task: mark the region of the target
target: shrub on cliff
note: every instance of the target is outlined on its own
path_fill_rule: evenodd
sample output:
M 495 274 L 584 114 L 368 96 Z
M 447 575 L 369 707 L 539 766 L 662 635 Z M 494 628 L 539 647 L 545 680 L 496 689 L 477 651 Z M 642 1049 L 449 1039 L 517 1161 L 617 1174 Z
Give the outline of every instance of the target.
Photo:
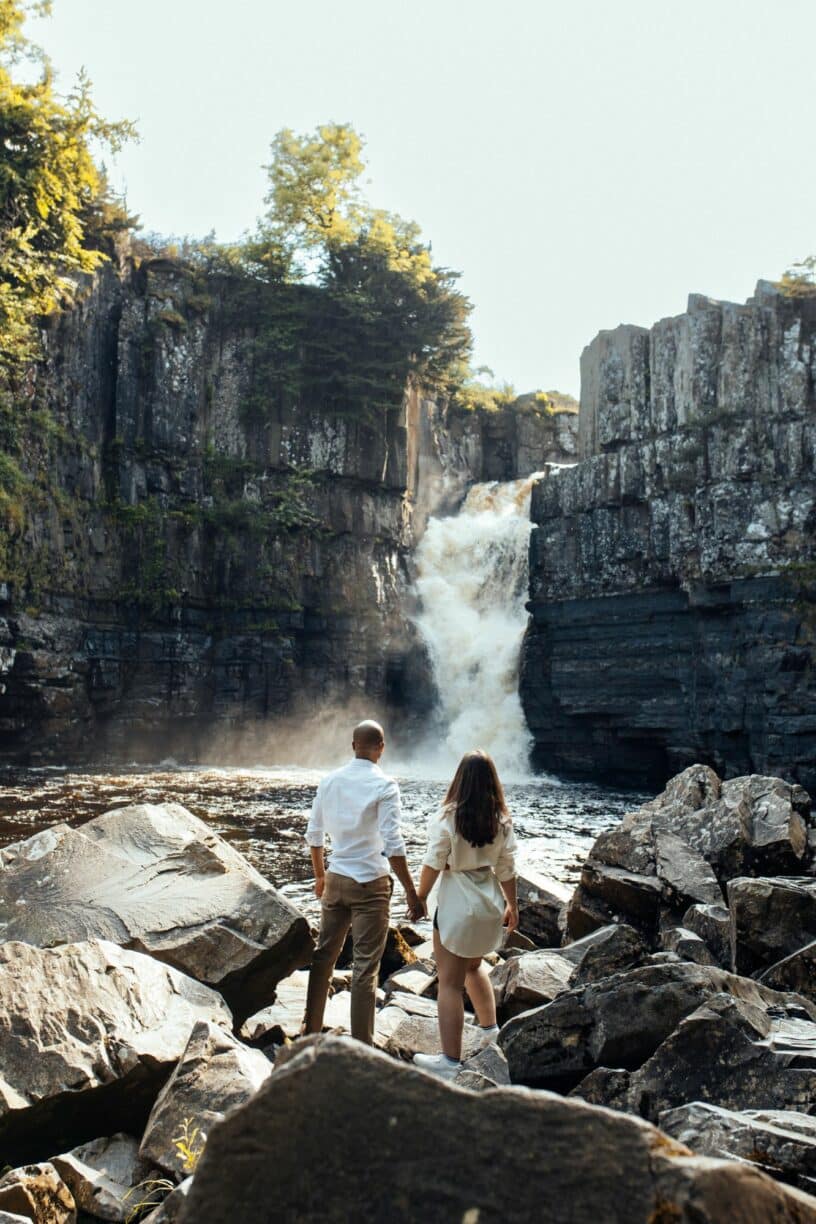
M 20 0 L 0 0 L 0 369 L 8 369 L 35 355 L 35 322 L 39 316 L 50 314 L 73 295 L 76 273 L 93 271 L 106 256 L 100 242 L 104 230 L 122 223 L 122 211 L 110 195 L 103 175 L 93 161 L 91 142 L 116 150 L 134 131 L 128 122 L 108 123 L 94 108 L 88 79 L 82 74 L 69 97 L 62 99 L 55 93 L 50 63 L 21 33 L 27 11 L 43 14 L 51 8 L 49 0 L 28 4 Z M 24 59 L 40 61 L 40 77 L 31 84 L 15 79 L 15 67 Z M 88 243 L 92 231 L 96 241 Z

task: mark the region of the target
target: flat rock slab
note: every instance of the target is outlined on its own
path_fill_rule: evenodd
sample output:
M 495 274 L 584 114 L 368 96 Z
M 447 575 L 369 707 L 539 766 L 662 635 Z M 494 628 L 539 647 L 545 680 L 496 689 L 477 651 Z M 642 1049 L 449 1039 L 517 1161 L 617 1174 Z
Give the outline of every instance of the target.
M 659 1121 L 661 1129 L 699 1154 L 723 1158 L 735 1158 L 752 1164 L 773 1176 L 781 1178 L 811 1193 L 816 1189 L 816 1117 L 791 1111 L 734 1111 L 698 1101 L 661 1113 Z
M 528 1224 L 533 1219 L 555 1224 L 652 1224 L 658 1221 L 687 1224 L 815 1224 L 816 1202 L 744 1165 L 690 1156 L 688 1150 L 641 1120 L 549 1094 L 503 1089 L 471 1094 L 347 1040 L 324 1038 L 298 1048 L 250 1101 L 213 1130 L 181 1215 L 180 1224 L 233 1224 L 237 1221 L 296 1220 L 303 1224 L 346 1224 L 350 1220 L 435 1224 Z M 336 1112 L 326 1102 L 342 1103 L 343 1125 L 338 1126 Z M 364 1153 L 365 1175 L 360 1173 L 360 1153 Z
M 73 1195 L 77 1207 L 96 1219 L 124 1224 L 133 1211 L 134 1201 L 131 1188 L 144 1178 L 158 1174 L 155 1167 L 142 1162 L 139 1157 L 139 1143 L 133 1136 L 121 1134 L 98 1139 L 88 1144 L 81 1145 L 69 1153 L 53 1157 L 51 1162 Z
M 49 1161 L 13 1169 L 0 1179 L 0 1211 L 39 1224 L 76 1224 L 77 1217 L 75 1201 L 70 1191 L 53 1165 Z
M 233 1025 L 229 1010 L 219 994 L 157 960 L 106 941 L 89 941 L 46 950 L 16 941 L 0 945 L 0 1148 L 6 1161 L 17 1163 L 68 1150 L 112 1130 L 140 1134 L 159 1089 L 182 1053 L 195 1023 L 202 1018 L 228 1029 Z
M 569 1091 L 596 1066 L 636 1070 L 676 1028 L 680 1021 L 713 995 L 736 995 L 763 1009 L 767 1004 L 783 1004 L 788 997 L 715 967 L 678 962 L 644 966 L 563 993 L 550 1003 L 510 1020 L 500 1031 L 499 1042 L 508 1060 L 512 1082 Z
M 193 1173 L 195 1165 L 194 1154 L 200 1152 L 213 1125 L 248 1100 L 272 1072 L 272 1064 L 261 1052 L 245 1046 L 221 1028 L 208 1021 L 200 1021 L 194 1027 L 182 1056 L 158 1097 L 149 1117 L 139 1150 L 141 1158 L 176 1176 Z M 175 1139 L 185 1131 L 187 1123 L 189 1152 L 182 1151 Z M 193 1126 L 197 1131 L 195 1138 L 189 1136 Z
M 178 803 L 134 805 L 109 812 L 76 829 L 59 824 L 0 852 L 0 940 L 18 940 L 44 948 L 89 939 L 105 939 L 148 954 L 217 989 L 225 996 L 238 1022 L 273 999 L 275 984 L 310 958 L 312 943 L 305 917 L 222 838 Z

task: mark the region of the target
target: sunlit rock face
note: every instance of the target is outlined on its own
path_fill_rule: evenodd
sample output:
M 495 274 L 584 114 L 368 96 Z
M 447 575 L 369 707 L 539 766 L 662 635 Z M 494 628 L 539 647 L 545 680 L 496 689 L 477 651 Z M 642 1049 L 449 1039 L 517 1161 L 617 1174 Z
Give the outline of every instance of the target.
M 816 417 L 816 297 L 786 298 L 763 281 L 745 306 L 691 296 L 686 314 L 660 321 L 650 330 L 629 326 L 599 334 L 583 353 L 579 465 L 538 484 L 532 497 L 531 586 L 533 620 L 524 648 L 521 683 L 523 704 L 536 743 L 534 759 L 547 768 L 659 782 L 693 761 L 707 761 L 724 774 L 777 773 L 811 787 L 816 783 L 816 681 L 813 626 L 816 622 Z
M 528 475 L 544 460 L 564 460 L 576 449 L 576 417 L 532 413 L 523 403 L 497 414 L 453 413 L 415 394 L 370 406 L 337 395 L 330 362 L 344 362 L 343 336 L 326 327 L 318 290 L 304 286 L 264 287 L 195 269 L 169 258 L 111 264 L 86 284 L 74 309 L 51 322 L 45 332 L 46 361 L 26 378 L 2 424 L 1 443 L 30 482 L 12 508 L 9 540 L 0 539 L 0 753 L 8 761 L 98 757 L 102 753 L 153 760 L 171 754 L 264 760 L 270 746 L 270 724 L 318 709 L 342 710 L 344 748 L 349 720 L 374 714 L 404 728 L 434 700 L 426 656 L 411 618 L 409 555 L 428 518 L 443 501 L 457 503 L 471 480 Z M 315 759 L 325 760 L 333 728 L 321 725 L 300 736 L 299 752 L 320 738 Z

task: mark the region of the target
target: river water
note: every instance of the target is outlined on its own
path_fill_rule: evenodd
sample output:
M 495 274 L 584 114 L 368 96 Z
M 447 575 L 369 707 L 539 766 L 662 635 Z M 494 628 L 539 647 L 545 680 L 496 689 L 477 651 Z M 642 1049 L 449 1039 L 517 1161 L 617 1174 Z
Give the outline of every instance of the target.
M 252 864 L 313 918 L 318 910 L 310 888 L 310 864 L 303 835 L 320 772 L 297 768 L 241 769 L 172 767 L 165 765 L 152 769 L 8 769 L 0 772 L 0 846 L 19 841 L 61 820 L 75 827 L 103 812 L 132 803 L 180 802 L 232 843 Z M 580 864 L 597 835 L 639 804 L 645 796 L 599 786 L 541 777 L 507 785 L 507 797 L 519 839 L 521 863 L 568 884 L 576 881 Z M 406 842 L 411 866 L 417 870 L 424 850 L 426 823 L 444 794 L 444 783 L 413 776 L 398 776 L 402 788 Z M 395 899 L 395 917 L 400 913 L 399 898 Z

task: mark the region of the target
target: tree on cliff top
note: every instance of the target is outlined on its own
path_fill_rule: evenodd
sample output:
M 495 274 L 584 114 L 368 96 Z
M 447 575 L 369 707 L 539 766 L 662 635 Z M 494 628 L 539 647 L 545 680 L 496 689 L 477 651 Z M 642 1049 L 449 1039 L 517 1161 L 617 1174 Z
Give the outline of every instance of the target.
M 368 352 L 357 354 L 370 376 L 373 402 L 393 403 L 395 392 L 400 396 L 409 378 L 427 390 L 446 392 L 460 381 L 471 352 L 472 338 L 468 323 L 472 304 L 455 288 L 458 274 L 433 264 L 429 245 L 423 242 L 417 224 L 366 203 L 359 183 L 365 170 L 363 138 L 348 124 L 326 124 L 303 136 L 284 128 L 273 140 L 266 202 L 268 209 L 245 253 L 256 273 L 273 280 L 316 282 L 326 290 L 343 316 L 355 319 L 357 340 Z M 324 359 L 331 364 L 331 343 L 327 336 Z M 348 358 L 337 349 L 338 363 Z
M 115 150 L 134 133 L 130 122 L 107 123 L 93 107 L 88 79 L 83 73 L 67 99 L 56 95 L 50 63 L 25 37 L 22 27 L 27 13 L 45 14 L 50 10 L 50 0 L 27 4 L 20 0 L 0 0 L 0 370 L 8 370 L 36 355 L 36 319 L 53 312 L 73 296 L 76 274 L 94 270 L 106 256 L 97 246 L 106 224 L 118 225 L 104 176 L 92 159 L 92 143 Z M 38 61 L 42 69 L 33 84 L 14 79 L 14 70 L 21 60 Z M 92 232 L 97 244 L 88 242 Z

